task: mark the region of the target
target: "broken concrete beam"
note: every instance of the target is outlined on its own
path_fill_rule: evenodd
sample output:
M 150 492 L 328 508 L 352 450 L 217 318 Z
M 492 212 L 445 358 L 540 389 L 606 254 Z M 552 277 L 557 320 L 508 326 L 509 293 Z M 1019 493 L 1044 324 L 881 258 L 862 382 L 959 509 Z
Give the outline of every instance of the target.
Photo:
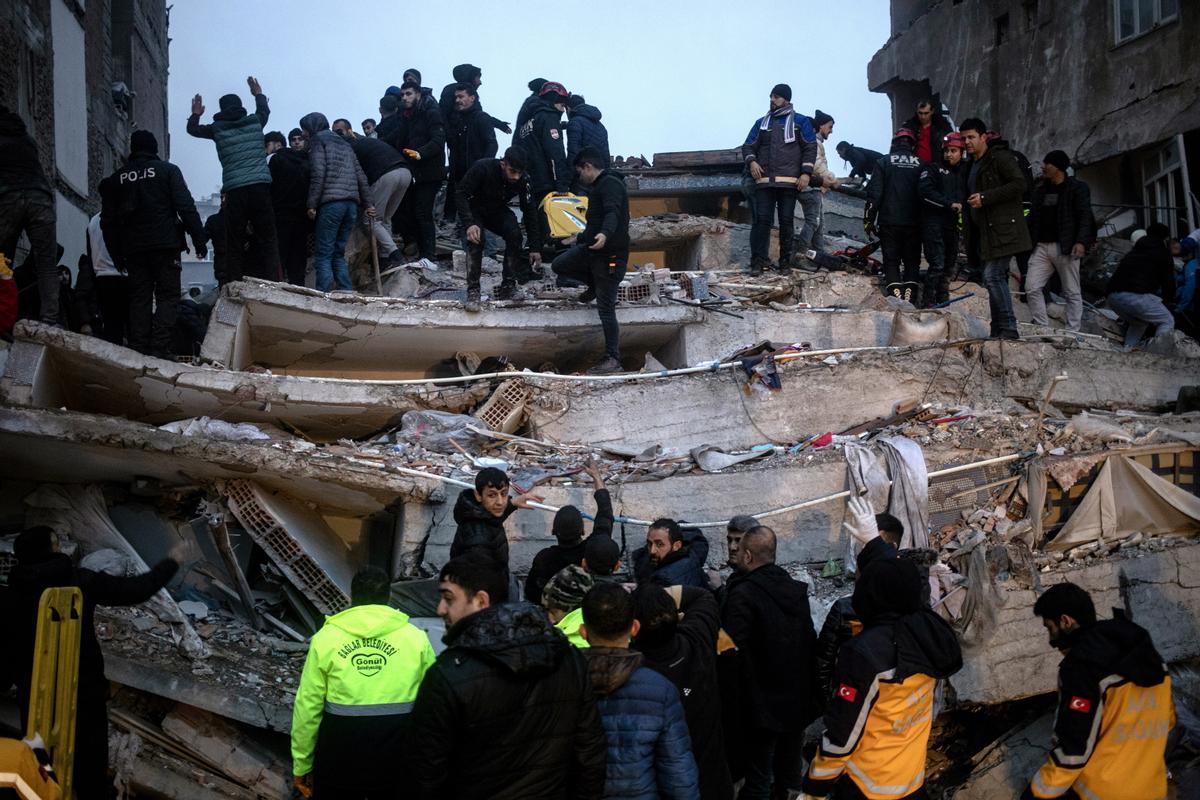
M 996 798 L 1019 797 L 1048 755 L 1054 727 L 1054 713 L 1048 713 L 1041 716 L 1028 725 L 1012 733 L 985 755 L 975 767 L 966 781 L 953 792 L 953 800 L 992 800 Z
M 162 728 L 167 735 L 218 768 L 225 774 L 262 796 L 269 797 L 285 797 L 290 790 L 290 783 L 287 778 L 290 773 L 289 765 L 282 763 L 271 753 L 225 721 L 199 709 L 185 705 L 179 705 L 163 719 Z
M 1100 617 L 1110 617 L 1110 608 L 1127 608 L 1134 621 L 1148 630 L 1162 658 L 1169 663 L 1200 657 L 1200 543 L 1180 540 L 1173 546 L 1157 551 L 1119 551 L 1083 567 L 1060 566 L 1048 573 L 1039 573 L 1044 587 L 1063 581 L 1075 582 L 1091 594 Z M 1032 609 L 1038 593 L 1010 581 L 998 585 L 1001 602 L 994 620 L 984 621 L 986 636 L 974 650 L 965 654 L 963 669 L 950 679 L 959 702 L 988 704 L 1005 702 L 1054 691 L 1061 654 L 1048 645 L 1045 630 Z
M 888 416 L 897 403 L 912 399 L 980 407 L 996 406 L 1008 398 L 1031 404 L 1040 402 L 1050 379 L 1063 371 L 1071 377 L 1057 387 L 1053 400 L 1058 408 L 1119 408 L 1152 410 L 1165 408 L 1200 370 L 1200 359 L 1170 358 L 1143 352 L 1124 352 L 1047 343 L 990 341 L 848 355 L 847 359 L 831 366 L 815 358 L 803 358 L 779 364 L 782 389 L 772 393 L 757 387 L 746 395 L 744 373 L 732 370 L 605 385 L 543 384 L 530 407 L 530 421 L 539 438 L 558 441 L 619 445 L 640 450 L 656 445 L 684 450 L 706 444 L 729 449 L 745 449 L 764 442 L 791 443 L 828 431 L 836 432 L 874 418 Z
M 61 411 L 0 407 L 0 477 L 57 483 L 132 482 L 137 479 L 154 479 L 169 487 L 248 478 L 269 489 L 282 492 L 328 511 L 364 516 L 381 510 L 399 498 L 440 501 L 445 495 L 439 484 L 388 473 L 380 466 L 325 453 L 287 450 L 262 443 L 230 442 L 186 437 L 120 418 Z
M 481 313 L 466 313 L 458 301 L 407 301 L 393 298 L 333 297 L 310 290 L 261 281 L 245 281 L 227 285 L 213 312 L 201 356 L 236 371 L 255 364 L 294 375 L 376 377 L 425 377 L 430 368 L 462 351 L 509 357 L 517 366 L 535 368 L 549 361 L 566 370 L 588 364 L 602 354 L 602 335 L 594 307 L 571 302 L 527 301 L 499 306 L 490 303 Z M 618 307 L 623 352 L 634 358 L 659 349 L 676 335 L 680 326 L 700 319 L 700 310 L 675 304 Z
M 632 254 L 662 251 L 665 257 L 657 266 L 678 270 L 724 269 L 732 262 L 732 255 L 730 231 L 733 224 L 719 218 L 677 214 L 639 217 L 631 220 L 629 234 Z M 638 264 L 645 259 L 636 258 Z
M 461 414 L 488 397 L 486 385 L 459 384 L 437 389 L 430 385 L 389 386 L 364 383 L 360 381 L 240 372 L 186 364 L 147 356 L 104 340 L 25 320 L 16 326 L 16 338 L 0 378 L 0 400 L 14 405 L 77 410 L 119 416 L 156 425 L 191 417 L 210 416 L 231 422 L 282 423 L 317 440 L 362 437 L 399 424 L 401 416 L 408 410 L 429 409 Z

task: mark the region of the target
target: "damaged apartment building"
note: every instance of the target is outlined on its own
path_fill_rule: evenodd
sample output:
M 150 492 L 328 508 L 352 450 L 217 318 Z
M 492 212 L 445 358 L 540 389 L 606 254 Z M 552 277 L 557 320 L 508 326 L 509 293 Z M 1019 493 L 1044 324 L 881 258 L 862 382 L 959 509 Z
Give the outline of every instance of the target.
M 1090 185 L 1096 218 L 1115 233 L 1158 221 L 1168 225 L 1174 236 L 1183 236 L 1200 226 L 1200 208 L 1196 196 L 1200 181 L 1200 61 L 1195 56 L 1195 43 L 1200 37 L 1200 7 L 1180 0 L 1079 0 L 1067 3 L 1044 0 L 891 0 L 891 37 L 868 63 L 868 88 L 890 96 L 896 126 L 911 116 L 920 99 L 939 100 L 953 121 L 979 116 L 1036 164 L 1050 150 L 1063 149 L 1071 158 L 1078 176 Z
M 40 162 L 55 192 L 58 242 L 65 249 L 60 263 L 74 269 L 80 255 L 86 252 L 86 229 L 89 218 L 100 209 L 98 183 L 118 166 L 127 154 L 130 133 L 139 128 L 153 132 L 164 158 L 169 158 L 167 91 L 168 65 L 168 8 L 162 0 L 7 0 L 0 7 L 0 104 L 18 113 L 40 148 Z M 21 263 L 29 245 L 23 241 L 12 261 Z

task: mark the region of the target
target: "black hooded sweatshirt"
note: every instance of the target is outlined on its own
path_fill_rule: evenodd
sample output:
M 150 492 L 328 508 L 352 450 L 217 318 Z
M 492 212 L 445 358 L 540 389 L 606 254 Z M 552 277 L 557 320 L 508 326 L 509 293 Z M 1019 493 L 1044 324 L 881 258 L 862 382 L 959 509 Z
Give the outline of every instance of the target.
M 473 550 L 479 550 L 487 554 L 498 564 L 508 570 L 509 546 L 503 522 L 518 509 L 510 499 L 504 512 L 499 518 L 490 514 L 475 497 L 474 489 L 463 489 L 458 498 L 453 513 L 457 527 L 450 551 L 450 557 L 455 558 Z
M 408 797 L 466 800 L 598 800 L 603 794 L 606 774 L 607 740 L 599 718 L 585 659 L 549 621 L 543 609 L 525 602 L 493 606 L 461 619 L 444 634 L 447 647 L 424 677 L 411 715 L 412 738 L 405 752 L 408 762 L 403 773 Z
M 527 172 L 529 183 L 535 195 L 552 191 L 567 192 L 575 173 L 568 165 L 563 134 L 560 128 L 562 113 L 552 104 L 538 97 L 528 118 L 514 133 L 514 143 L 524 148 L 527 156 Z
M 1173 259 L 1165 243 L 1148 235 L 1141 238 L 1122 259 L 1107 285 L 1106 295 L 1122 292 L 1157 295 L 1168 305 L 1173 305 L 1176 291 Z
M 23 190 L 29 190 L 43 192 L 49 197 L 51 193 L 50 186 L 41 168 L 37 144 L 27 131 L 24 121 L 15 113 L 5 110 L 0 112 L 0 195 Z

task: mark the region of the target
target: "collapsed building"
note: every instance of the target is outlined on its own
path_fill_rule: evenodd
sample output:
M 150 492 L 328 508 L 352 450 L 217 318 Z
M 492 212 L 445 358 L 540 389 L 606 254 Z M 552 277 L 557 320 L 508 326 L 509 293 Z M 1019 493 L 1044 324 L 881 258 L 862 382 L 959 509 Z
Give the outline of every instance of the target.
M 624 564 L 643 542 L 648 521 L 667 515 L 701 528 L 710 544 L 709 567 L 724 566 L 724 523 L 735 514 L 753 514 L 779 534 L 779 561 L 810 586 L 816 623 L 852 582 L 852 540 L 843 524 L 848 496 L 866 493 L 879 512 L 904 498 L 935 606 L 961 632 L 967 664 L 948 684 L 929 774 L 964 798 L 1012 797 L 1044 751 L 1047 704 L 1058 656 L 1047 646 L 1031 608 L 1039 589 L 1069 579 L 1092 591 L 1099 608 L 1119 607 L 1148 629 L 1163 656 L 1180 670 L 1200 655 L 1200 547 L 1191 538 L 1200 528 L 1200 416 L 1194 402 L 1200 347 L 1178 333 L 1171 352 L 1123 351 L 1115 322 L 1089 309 L 1082 334 L 1024 324 L 1022 341 L 988 340 L 986 290 L 956 281 L 952 305 L 926 312 L 880 294 L 868 263 L 764 277 L 745 275 L 747 226 L 736 211 L 737 169 L 714 154 L 679 154 L 632 168 L 646 206 L 632 224 L 634 263 L 618 304 L 626 374 L 580 375 L 602 349 L 595 311 L 550 281 L 474 315 L 463 311 L 464 263 L 454 255 L 390 270 L 370 295 L 334 295 L 252 279 L 227 285 L 217 300 L 199 358 L 169 361 L 30 321 L 20 322 L 0 364 L 0 534 L 47 523 L 87 566 L 119 572 L 138 572 L 182 542 L 190 554 L 169 592 L 147 607 L 101 610 L 99 634 L 116 691 L 111 713 L 114 768 L 122 787 L 161 796 L 279 797 L 286 791 L 291 706 L 309 638 L 325 616 L 348 606 L 352 574 L 369 563 L 390 571 L 400 601 L 440 648 L 441 624 L 421 587 L 449 556 L 454 498 L 482 466 L 503 466 L 518 491 L 539 493 L 544 503 L 509 520 L 512 566 L 520 575 L 551 537 L 552 511 L 570 502 L 590 511 L 590 487 L 579 472 L 595 458 L 613 495 Z M 860 202 L 852 193 L 831 193 L 846 222 L 826 225 L 837 245 L 853 253 Z M 0 538 L 0 576 L 11 567 L 11 535 Z M 498 279 L 488 260 L 483 290 Z

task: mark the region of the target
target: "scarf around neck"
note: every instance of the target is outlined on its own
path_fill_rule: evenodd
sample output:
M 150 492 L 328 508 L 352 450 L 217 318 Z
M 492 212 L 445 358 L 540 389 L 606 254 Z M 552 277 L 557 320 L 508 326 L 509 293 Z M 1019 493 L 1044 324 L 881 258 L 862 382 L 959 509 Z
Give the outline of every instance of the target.
M 784 127 L 784 143 L 794 143 L 796 139 L 795 120 L 793 105 L 789 103 L 778 109 L 771 110 L 762 119 L 760 126 L 760 131 L 765 131 L 769 130 L 772 117 L 787 117 Z

